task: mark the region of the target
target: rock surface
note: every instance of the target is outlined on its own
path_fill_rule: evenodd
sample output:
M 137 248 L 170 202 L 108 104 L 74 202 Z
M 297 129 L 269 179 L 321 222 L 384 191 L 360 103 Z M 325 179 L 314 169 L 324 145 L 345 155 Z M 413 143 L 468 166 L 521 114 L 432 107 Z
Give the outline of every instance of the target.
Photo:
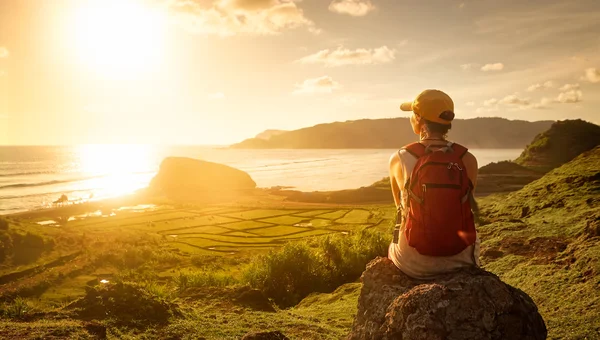
M 172 196 L 207 194 L 213 195 L 223 193 L 237 192 L 251 190 L 256 188 L 256 184 L 246 172 L 221 164 L 189 158 L 168 157 L 161 164 L 158 174 L 152 180 L 150 184 L 150 190 L 157 191 Z
M 358 311 L 352 331 L 346 339 L 377 339 L 432 340 L 450 339 L 454 340 L 480 340 L 484 339 L 529 340 L 546 339 L 547 335 L 545 324 L 534 303 L 527 294 L 502 282 L 498 277 L 493 274 L 477 268 L 467 268 L 458 272 L 441 276 L 433 280 L 415 280 L 402 273 L 389 259 L 380 257 L 370 262 L 361 278 L 363 285 L 359 299 Z

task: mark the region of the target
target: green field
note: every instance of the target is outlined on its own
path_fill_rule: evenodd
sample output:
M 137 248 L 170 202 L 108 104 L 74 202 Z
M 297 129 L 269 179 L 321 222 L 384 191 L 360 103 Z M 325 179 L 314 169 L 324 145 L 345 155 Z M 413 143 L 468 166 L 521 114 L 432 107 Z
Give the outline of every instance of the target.
M 169 204 L 157 206 L 146 212 L 112 209 L 90 214 L 85 217 L 63 216 L 58 220 L 55 212 L 30 216 L 9 217 L 10 232 L 20 234 L 30 233 L 47 247 L 16 265 L 8 260 L 1 270 L 0 296 L 5 300 L 4 313 L 13 318 L 34 313 L 55 313 L 66 320 L 52 323 L 42 320 L 31 320 L 30 324 L 42 338 L 53 332 L 61 332 L 75 338 L 89 335 L 82 323 L 72 320 L 73 312 L 69 305 L 75 301 L 84 298 L 89 287 L 117 282 L 136 282 L 173 297 L 183 294 L 177 287 L 183 274 L 189 284 L 216 287 L 235 286 L 243 283 L 242 272 L 255 256 L 280 248 L 289 242 L 304 241 L 320 236 L 348 237 L 349 233 L 361 229 L 387 230 L 393 215 L 392 208 L 378 206 L 354 208 L 350 207 L 331 208 L 301 206 L 270 208 L 218 206 L 178 206 Z M 231 301 L 205 300 L 201 304 L 197 297 L 186 302 L 195 307 L 186 310 L 187 316 L 173 321 L 157 339 L 165 334 L 176 333 L 191 327 L 208 338 L 236 338 L 251 330 L 260 330 L 264 328 L 285 329 L 288 336 L 304 338 L 322 338 L 318 333 L 327 332 L 326 338 L 334 339 L 344 335 L 351 323 L 352 315 L 346 312 L 357 308 L 353 299 L 346 297 L 336 304 L 341 304 L 327 319 L 319 320 L 309 316 L 315 307 L 314 302 L 276 313 L 285 326 L 279 326 L 273 319 L 274 315 L 237 306 L 230 311 L 225 311 L 222 304 L 231 304 Z M 111 321 L 105 321 L 109 331 L 109 337 L 119 338 L 136 337 L 137 332 L 111 326 Z M 23 337 L 27 331 L 18 325 L 8 323 L 0 333 L 4 337 Z M 197 315 L 203 311 L 211 315 L 228 315 L 228 320 L 239 319 L 239 322 L 214 324 L 211 320 Z M 43 225 L 52 220 L 69 222 Z M 242 317 L 232 318 L 231 312 L 238 316 L 243 311 Z M 358 294 L 355 285 L 351 294 Z M 153 339 L 152 332 L 145 335 Z

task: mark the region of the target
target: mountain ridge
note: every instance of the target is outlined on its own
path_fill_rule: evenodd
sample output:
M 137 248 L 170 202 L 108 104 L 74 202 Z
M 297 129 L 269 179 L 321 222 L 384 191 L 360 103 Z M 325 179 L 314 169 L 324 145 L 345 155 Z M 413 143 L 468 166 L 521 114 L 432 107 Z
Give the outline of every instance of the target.
M 250 138 L 230 146 L 231 148 L 244 149 L 315 149 L 374 148 L 395 148 L 416 141 L 417 137 L 413 132 L 408 118 L 398 118 L 368 119 L 352 120 L 318 124 L 313 126 L 285 132 L 272 136 L 267 140 L 260 138 Z M 470 148 L 488 148 L 492 149 L 511 148 L 523 148 L 538 134 L 548 129 L 555 121 L 537 121 L 533 122 L 495 117 L 482 117 L 473 119 L 455 120 L 449 134 L 449 139 L 454 140 Z

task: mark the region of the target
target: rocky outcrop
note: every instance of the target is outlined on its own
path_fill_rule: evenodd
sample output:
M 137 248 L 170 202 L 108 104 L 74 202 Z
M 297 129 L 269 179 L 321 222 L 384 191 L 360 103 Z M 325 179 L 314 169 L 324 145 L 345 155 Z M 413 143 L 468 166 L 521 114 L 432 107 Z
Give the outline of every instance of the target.
M 527 294 L 502 282 L 498 277 L 491 273 L 477 268 L 467 268 L 458 272 L 443 275 L 433 280 L 415 280 L 402 273 L 389 259 L 380 257 L 370 262 L 361 278 L 363 285 L 359 299 L 358 311 L 352 330 L 347 339 L 352 340 L 367 339 L 436 340 L 448 339 L 465 340 L 499 339 L 514 340 L 524 339 L 531 340 L 546 339 L 547 333 L 545 324 L 534 303 Z
M 256 184 L 248 174 L 240 170 L 221 164 L 188 158 L 169 157 L 164 160 L 161 165 L 158 173 L 153 179 L 150 184 L 150 189 L 155 192 L 159 192 L 171 196 L 184 196 L 208 194 L 213 195 L 223 193 L 237 192 L 255 189 Z
M 578 119 L 579 120 L 566 120 L 557 122 L 552 125 L 550 129 L 536 136 L 519 157 L 516 162 L 526 167 L 543 171 L 549 171 L 558 167 L 572 160 L 579 155 L 600 145 L 600 126 L 595 124 Z

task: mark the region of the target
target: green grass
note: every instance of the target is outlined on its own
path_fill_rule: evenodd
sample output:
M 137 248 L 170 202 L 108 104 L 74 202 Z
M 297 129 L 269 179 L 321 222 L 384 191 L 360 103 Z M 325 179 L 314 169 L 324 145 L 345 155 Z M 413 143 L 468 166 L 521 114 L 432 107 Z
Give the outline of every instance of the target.
M 589 226 L 600 222 L 600 205 L 596 204 L 600 190 L 600 147 L 596 149 L 549 173 L 515 193 L 492 196 L 481 200 L 483 218 L 488 224 L 479 227 L 483 253 L 487 250 L 500 250 L 503 254 L 498 258 L 482 257 L 485 268 L 499 275 L 502 280 L 526 292 L 536 303 L 547 324 L 550 339 L 600 339 L 600 237 L 589 230 Z
M 348 213 L 342 218 L 338 219 L 334 222 L 344 224 L 364 224 L 369 218 L 371 214 L 371 212 L 365 210 L 361 210 L 355 209 L 357 210 L 353 210 Z M 323 215 L 319 216 L 323 218 Z

